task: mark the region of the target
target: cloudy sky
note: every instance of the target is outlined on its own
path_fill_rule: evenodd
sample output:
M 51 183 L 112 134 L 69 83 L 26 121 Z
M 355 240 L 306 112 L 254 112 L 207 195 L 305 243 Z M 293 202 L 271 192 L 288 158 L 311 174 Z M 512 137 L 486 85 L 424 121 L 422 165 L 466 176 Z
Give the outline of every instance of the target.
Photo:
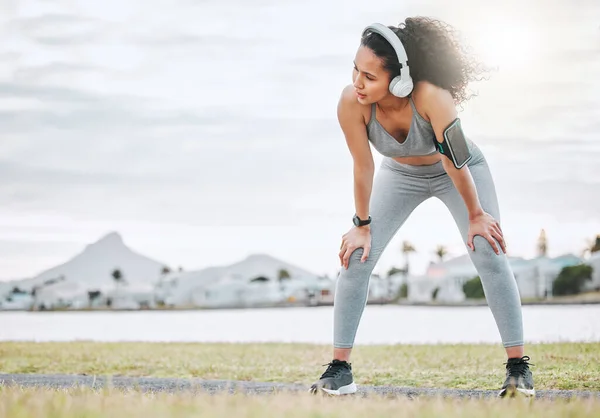
M 0 3 L 0 229 L 0 280 L 27 277 L 67 260 L 86 245 L 116 230 L 133 249 L 170 265 L 193 269 L 235 262 L 254 252 L 267 253 L 318 273 L 334 274 L 338 267 L 337 253 L 341 235 L 350 228 L 353 213 L 352 162 L 336 119 L 335 108 L 341 89 L 350 82 L 352 63 L 362 28 L 373 21 L 395 25 L 409 15 L 428 15 L 449 21 L 487 62 L 499 67 L 489 81 L 472 86 L 479 95 L 469 101 L 461 115 L 466 133 L 484 150 L 496 179 L 504 229 L 511 254 L 528 257 L 535 255 L 535 241 L 542 227 L 548 231 L 551 255 L 580 251 L 600 230 L 600 180 L 596 177 L 600 153 L 600 4 L 595 0 L 543 0 L 502 2 L 465 1 L 461 2 L 377 0 L 366 1 L 184 0 L 5 0 Z M 418 208 L 386 250 L 375 272 L 403 263 L 399 251 L 402 240 L 412 241 L 418 250 L 413 265 L 417 272 L 423 271 L 438 243 L 449 247 L 453 256 L 465 253 L 446 207 L 433 198 Z

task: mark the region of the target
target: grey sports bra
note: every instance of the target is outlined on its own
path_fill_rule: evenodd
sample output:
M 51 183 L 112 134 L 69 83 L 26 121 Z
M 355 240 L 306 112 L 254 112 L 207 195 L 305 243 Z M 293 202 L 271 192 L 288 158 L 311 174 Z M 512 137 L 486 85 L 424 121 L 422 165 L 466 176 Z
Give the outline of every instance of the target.
M 390 134 L 389 134 L 376 119 L 376 105 L 374 102 L 371 107 L 371 116 L 367 126 L 367 132 L 368 138 L 376 150 L 384 156 L 391 157 L 424 156 L 435 154 L 437 151 L 435 144 L 435 134 L 431 124 L 427 121 L 418 113 L 411 97 L 409 99 L 413 113 L 408 135 L 404 142 L 400 143 Z

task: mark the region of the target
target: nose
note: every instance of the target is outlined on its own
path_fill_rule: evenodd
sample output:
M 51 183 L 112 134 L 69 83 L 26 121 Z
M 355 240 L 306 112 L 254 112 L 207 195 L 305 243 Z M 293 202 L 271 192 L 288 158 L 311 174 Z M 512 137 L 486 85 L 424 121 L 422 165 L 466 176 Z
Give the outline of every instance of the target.
M 362 89 L 364 86 L 360 76 L 356 75 L 354 78 L 353 82 L 353 86 L 357 89 Z

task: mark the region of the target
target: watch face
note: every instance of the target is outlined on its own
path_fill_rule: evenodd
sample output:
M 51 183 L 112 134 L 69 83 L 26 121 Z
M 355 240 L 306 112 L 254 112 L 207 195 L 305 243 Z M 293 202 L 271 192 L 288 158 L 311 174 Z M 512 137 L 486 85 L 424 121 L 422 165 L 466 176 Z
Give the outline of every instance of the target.
M 353 222 L 355 226 L 359 226 L 359 219 L 356 215 L 354 218 L 353 216 Z

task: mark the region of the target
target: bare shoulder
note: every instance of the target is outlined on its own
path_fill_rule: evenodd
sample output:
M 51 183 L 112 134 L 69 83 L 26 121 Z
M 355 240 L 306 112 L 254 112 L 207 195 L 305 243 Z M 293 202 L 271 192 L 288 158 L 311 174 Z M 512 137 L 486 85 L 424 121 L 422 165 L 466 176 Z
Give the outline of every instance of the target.
M 426 119 L 430 120 L 430 113 L 435 112 L 435 108 L 454 108 L 454 101 L 451 93 L 447 90 L 431 83 L 427 81 L 419 81 L 416 85 L 413 91 L 412 96 L 415 106 L 421 115 L 426 117 Z
M 443 132 L 457 116 L 457 112 L 453 98 L 450 92 L 445 89 L 441 88 L 430 83 L 420 83 L 415 89 L 413 100 L 417 109 L 430 123 L 435 133 L 437 141 L 443 143 Z M 444 164 L 446 164 L 446 159 L 443 158 Z
M 368 110 L 370 113 L 370 107 L 359 103 L 356 97 L 354 86 L 349 83 L 342 91 L 338 104 L 338 119 L 350 119 L 356 121 L 361 121 L 366 124 Z

